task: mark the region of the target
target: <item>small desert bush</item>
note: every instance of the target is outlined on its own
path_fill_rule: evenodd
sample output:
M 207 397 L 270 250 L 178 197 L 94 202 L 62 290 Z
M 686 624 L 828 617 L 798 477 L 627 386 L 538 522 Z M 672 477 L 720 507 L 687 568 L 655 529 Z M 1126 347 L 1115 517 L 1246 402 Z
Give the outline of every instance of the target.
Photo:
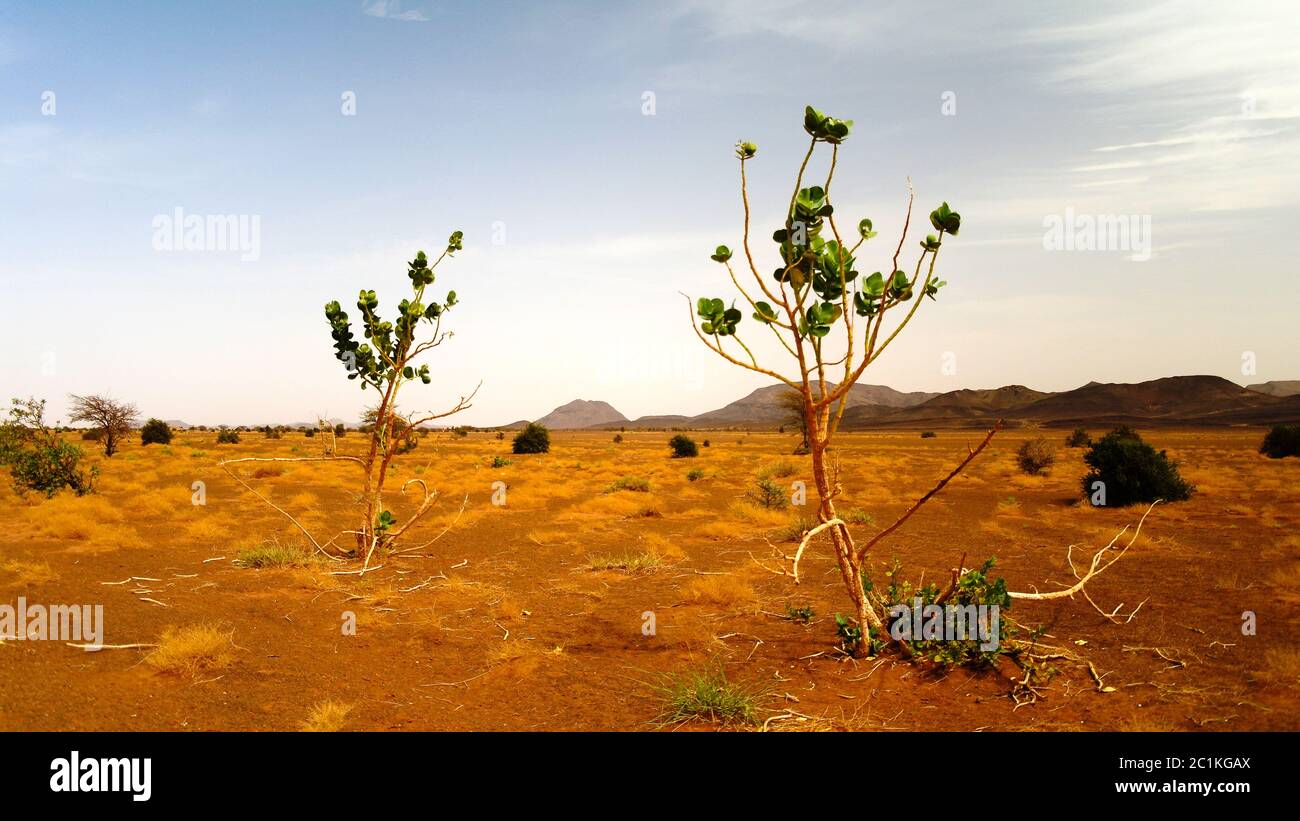
M 308 563 L 311 556 L 303 550 L 295 547 L 282 545 L 277 542 L 266 542 L 260 545 L 242 549 L 238 552 L 236 561 L 243 567 L 258 569 L 276 567 L 295 567 L 302 566 Z
M 326 699 L 314 706 L 301 726 L 303 732 L 337 732 L 341 730 L 353 708 L 349 705 Z
M 616 434 L 613 438 L 613 442 L 617 444 L 624 442 L 622 434 Z
M 814 609 L 809 605 L 797 607 L 791 605 L 787 605 L 786 612 L 786 619 L 798 623 L 806 624 L 811 622 L 815 614 Z
M 692 469 L 685 475 L 689 482 L 694 482 L 700 479 L 704 478 L 705 474 L 703 470 L 697 469 Z
M 170 428 L 164 421 L 154 418 L 149 418 L 141 429 L 141 445 L 157 444 L 168 445 L 172 440 L 173 434 Z
M 775 530 L 772 535 L 780 542 L 800 542 L 806 532 L 817 526 L 817 520 L 811 517 L 804 516 Z
M 658 720 L 664 724 L 678 724 L 696 720 L 712 721 L 725 725 L 751 725 L 757 723 L 758 702 L 765 694 L 762 689 L 730 682 L 721 663 L 714 663 L 698 669 L 662 676 L 655 686 L 662 704 Z
M 768 478 L 761 478 L 756 481 L 755 489 L 747 493 L 747 498 L 752 502 L 766 509 L 785 509 L 789 504 L 785 488 Z
M 217 444 L 238 444 L 240 440 L 238 432 L 234 430 L 225 430 L 219 432 L 216 439 Z
M 1017 462 L 1021 470 L 1028 475 L 1042 475 L 1055 461 L 1055 453 L 1045 438 L 1039 437 L 1022 442 L 1017 451 Z
M 641 492 L 649 492 L 650 488 L 650 484 L 648 480 L 640 477 L 624 476 L 606 486 L 604 493 L 609 493 L 622 491 Z
M 794 465 L 788 461 L 783 460 L 766 467 L 758 474 L 759 478 L 784 478 L 792 476 L 796 473 L 796 469 Z
M 502 468 L 513 464 L 513 461 L 500 456 L 494 456 L 491 466 L 494 468 Z
M 630 574 L 649 572 L 663 566 L 664 561 L 658 554 L 648 551 L 638 553 L 628 552 L 621 555 L 604 555 L 588 557 L 586 566 L 588 570 L 615 570 L 624 571 Z
M 874 517 L 861 508 L 852 508 L 847 511 L 839 514 L 839 518 L 850 524 L 869 526 L 874 525 Z
M 1086 428 L 1078 427 L 1066 438 L 1065 443 L 1068 448 L 1075 448 L 1086 447 L 1092 442 Z
M 534 422 L 528 424 L 526 428 L 514 437 L 513 444 L 513 454 L 540 454 L 549 452 L 550 445 L 549 432 L 546 427 Z
M 145 659 L 145 663 L 158 672 L 191 676 L 225 667 L 233 660 L 233 650 L 232 633 L 223 631 L 212 625 L 192 625 L 180 628 L 167 628 L 160 638 L 158 644 Z
M 1272 428 L 1266 435 L 1259 449 L 1260 453 L 1275 459 L 1291 456 L 1300 458 L 1300 424 L 1293 425 L 1278 425 Z
M 1090 445 L 1083 461 L 1092 469 L 1083 479 L 1082 486 L 1085 498 L 1090 498 L 1097 489 L 1094 485 L 1099 481 L 1104 489 L 1104 505 L 1120 507 L 1138 503 L 1150 503 L 1158 500 L 1171 501 L 1184 501 L 1194 493 L 1195 488 L 1181 477 L 1176 464 L 1166 456 L 1165 451 L 1157 451 L 1134 431 L 1126 427 L 1119 427 Z
M 683 434 L 678 434 L 671 438 L 668 444 L 671 450 L 673 458 L 692 458 L 698 456 L 698 448 L 695 442 L 689 437 Z
M 920 434 L 921 438 L 925 439 L 932 438 L 936 438 L 937 434 L 932 431 L 925 431 Z
M 100 442 L 103 440 L 104 436 L 103 430 L 99 428 L 91 428 L 83 432 L 81 437 L 83 441 Z

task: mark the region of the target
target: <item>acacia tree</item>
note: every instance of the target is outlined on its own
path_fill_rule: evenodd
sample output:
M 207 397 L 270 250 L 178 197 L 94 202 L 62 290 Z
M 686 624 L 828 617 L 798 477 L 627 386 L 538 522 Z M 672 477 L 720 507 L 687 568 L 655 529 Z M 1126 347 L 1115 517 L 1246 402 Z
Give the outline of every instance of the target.
M 398 440 L 408 430 L 468 409 L 478 388 L 462 398 L 449 410 L 398 415 L 397 400 L 402 387 L 417 380 L 426 386 L 432 382 L 428 364 L 417 364 L 417 359 L 453 336 L 442 328 L 443 317 L 457 302 L 456 291 L 449 291 L 443 301 L 426 300 L 426 291 L 435 280 L 435 269 L 445 259 L 462 249 L 462 231 L 453 232 L 441 254 L 432 264 L 422 250 L 406 266 L 412 294 L 398 303 L 395 321 L 382 320 L 378 312 L 379 302 L 374 290 L 360 290 L 357 303 L 364 343 L 355 337 L 352 320 L 336 300 L 326 304 L 324 312 L 331 329 L 336 358 L 344 364 L 348 379 L 358 382 L 362 390 L 373 389 L 380 395 L 363 455 L 338 454 L 336 442 L 328 442 L 326 452 L 317 457 L 236 459 L 221 464 L 256 461 L 348 461 L 359 465 L 366 475 L 361 498 L 363 510 L 361 524 L 325 542 L 318 541 L 294 518 L 232 473 L 239 482 L 292 520 L 317 549 L 329 556 L 328 549 L 344 534 L 355 536 L 355 548 L 348 553 L 364 557 L 363 573 L 374 557 L 422 548 L 394 551 L 394 543 L 426 514 L 438 496 L 422 479 L 410 479 L 402 485 L 402 492 L 410 485 L 417 485 L 424 495 L 415 512 L 402 523 L 384 504 L 384 490 L 393 458 L 401 451 Z
M 71 393 L 69 421 L 90 423 L 101 434 L 105 456 L 112 457 L 118 450 L 121 443 L 128 435 L 138 419 L 138 410 L 134 404 L 116 401 L 108 397 L 97 395 L 79 396 Z
M 877 360 L 916 314 L 925 296 L 933 300 L 946 283 L 935 276 L 937 261 L 946 238 L 959 235 L 962 219 L 945 201 L 928 215 L 933 232 L 925 236 L 910 274 L 899 266 L 911 222 L 914 195 L 910 187 L 905 219 L 888 271 L 862 276 L 857 268 L 857 251 L 876 236 L 871 219 L 861 218 L 847 241 L 838 223 L 830 195 L 840 148 L 851 132 L 852 121 L 833 118 L 808 106 L 803 125 L 810 138 L 780 227 L 772 235 L 781 264 L 767 277 L 760 270 L 750 242 L 751 219 L 746 166 L 757 154 L 757 145 L 744 141 L 736 143 L 743 214 L 742 256 L 754 282 L 747 290 L 732 264 L 733 252 L 726 246 L 718 246 L 711 258 L 724 267 L 764 333 L 771 332 L 787 356 L 785 366 L 763 365 L 737 331 L 745 312 L 717 298 L 702 298 L 693 304 L 692 328 L 705 345 L 732 364 L 778 380 L 794 392 L 804 425 L 818 499 L 818 523 L 805 533 L 795 553 L 781 557 L 786 563 L 779 572 L 799 582 L 799 561 L 813 536 L 829 531 L 842 580 L 856 612 L 859 636 L 853 652 L 866 655 L 873 641 L 892 643 L 886 627 L 887 602 L 865 582 L 864 566 L 870 549 L 903 524 L 917 509 L 936 494 L 988 445 L 1000 422 L 957 468 L 914 504 L 894 523 L 860 546 L 836 511 L 835 500 L 842 490 L 831 448 L 852 388 L 867 367 Z M 1098 552 L 1087 572 L 1069 589 L 1047 593 L 1007 593 L 1009 597 L 1039 600 L 1071 597 L 1124 553 L 1112 543 Z M 815 150 L 827 146 L 831 154 L 823 183 L 804 186 Z M 941 600 L 956 590 L 967 569 L 958 566 Z
M 795 427 L 800 436 L 800 442 L 793 451 L 795 455 L 807 455 L 810 448 L 807 421 L 804 412 L 805 398 L 802 393 L 790 390 L 784 390 L 777 401 L 784 415 L 783 420 L 784 424 Z

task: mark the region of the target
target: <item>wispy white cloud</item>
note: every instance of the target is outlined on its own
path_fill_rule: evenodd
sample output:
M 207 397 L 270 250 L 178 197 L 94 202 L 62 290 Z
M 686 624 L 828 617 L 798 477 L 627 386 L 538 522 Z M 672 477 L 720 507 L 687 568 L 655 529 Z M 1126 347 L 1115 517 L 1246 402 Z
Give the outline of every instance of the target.
M 1300 202 L 1300 193 L 1277 171 L 1300 163 L 1300 60 L 1300 19 L 1291 4 L 1279 2 L 1240 2 L 1236 3 L 1169 3 L 1026 32 L 1026 42 L 1052 45 L 1059 63 L 1045 74 L 1045 85 L 1077 98 L 1079 106 L 1097 108 L 1097 121 L 1128 138 L 1095 146 L 1093 153 L 1124 155 L 1124 160 L 1111 163 L 1080 163 L 1073 172 L 1092 175 L 1122 169 L 1141 173 L 1101 185 L 1139 184 L 1151 208 L 1166 213 L 1254 209 Z M 1097 187 L 1094 181 L 1079 181 L 1074 187 Z
M 403 10 L 401 0 L 372 0 L 362 4 L 363 13 L 374 17 L 412 22 L 425 22 L 430 19 L 424 12 L 415 9 Z

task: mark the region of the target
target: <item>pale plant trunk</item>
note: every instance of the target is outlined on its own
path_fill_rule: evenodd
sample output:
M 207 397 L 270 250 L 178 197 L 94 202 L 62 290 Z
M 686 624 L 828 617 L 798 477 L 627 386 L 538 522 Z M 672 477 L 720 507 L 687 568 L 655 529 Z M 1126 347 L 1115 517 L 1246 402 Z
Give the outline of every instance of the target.
M 874 630 L 877 639 L 888 641 L 884 625 L 872 605 L 862 582 L 861 569 L 852 537 L 845 524 L 829 528 L 835 554 L 844 585 L 856 609 L 855 615 L 863 634 L 854 654 L 861 657 L 870 653 L 870 638 L 868 628 Z M 810 401 L 806 409 L 810 421 L 811 457 L 814 478 L 819 498 L 819 521 L 825 523 L 838 519 L 833 499 L 838 489 L 832 486 L 826 463 L 829 446 L 826 434 L 829 410 L 824 408 L 819 415 L 814 412 Z

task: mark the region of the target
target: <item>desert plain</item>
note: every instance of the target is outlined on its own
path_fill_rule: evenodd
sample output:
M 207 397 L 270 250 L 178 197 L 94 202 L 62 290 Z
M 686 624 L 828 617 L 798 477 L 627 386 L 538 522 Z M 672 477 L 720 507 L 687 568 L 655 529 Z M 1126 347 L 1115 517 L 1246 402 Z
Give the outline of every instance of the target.
M 0 601 L 103 604 L 105 649 L 93 652 L 53 641 L 0 642 L 0 730 L 692 730 L 1296 730 L 1300 720 L 1300 461 L 1257 454 L 1262 428 L 1144 429 L 1145 439 L 1168 453 L 1198 490 L 1189 501 L 1155 506 L 1128 554 L 1087 588 L 1092 601 L 1017 602 L 1008 615 L 1091 662 L 1101 683 L 1081 664 L 1062 664 L 1032 704 L 1017 704 L 1000 669 L 937 671 L 893 657 L 854 659 L 837 649 L 834 614 L 850 610 L 828 543 L 813 540 L 797 583 L 770 570 L 816 510 L 807 458 L 791 455 L 796 438 L 774 432 L 696 431 L 698 458 L 671 459 L 665 431 L 554 431 L 550 454 L 514 455 L 494 431 L 431 432 L 397 460 L 389 488 L 419 478 L 441 494 L 438 508 L 408 543 L 432 543 L 369 572 L 313 555 L 294 525 L 224 473 L 220 459 L 318 454 L 320 441 L 290 430 L 277 440 L 247 431 L 239 444 L 217 444 L 215 431 L 179 430 L 170 446 L 128 444 L 112 460 L 87 447 L 101 474 L 96 495 L 17 496 L 6 480 L 0 487 Z M 944 579 L 963 558 L 967 567 L 995 555 L 996 570 L 1014 589 L 1056 590 L 1075 581 L 1070 567 L 1139 521 L 1146 507 L 1097 508 L 1082 499 L 1083 451 L 1063 446 L 1064 431 L 1004 430 L 947 488 L 872 552 L 873 577 L 881 579 L 895 557 L 910 581 Z M 943 430 L 927 439 L 915 431 L 841 433 L 837 449 L 844 492 L 836 506 L 853 514 L 859 543 L 888 525 L 979 443 L 983 430 Z M 251 486 L 317 533 L 333 535 L 356 521 L 357 470 L 343 463 L 284 462 L 232 465 Z M 753 697 L 753 722 L 665 721 L 664 683 L 706 669 L 719 670 Z M 766 509 L 748 497 L 760 475 L 809 484 L 809 506 Z M 1025 476 L 1015 464 L 1016 446 L 1040 434 L 1057 444 L 1057 462 L 1046 476 Z M 340 453 L 360 452 L 367 439 L 355 432 L 337 440 Z M 386 498 L 400 521 L 415 502 L 391 491 Z

